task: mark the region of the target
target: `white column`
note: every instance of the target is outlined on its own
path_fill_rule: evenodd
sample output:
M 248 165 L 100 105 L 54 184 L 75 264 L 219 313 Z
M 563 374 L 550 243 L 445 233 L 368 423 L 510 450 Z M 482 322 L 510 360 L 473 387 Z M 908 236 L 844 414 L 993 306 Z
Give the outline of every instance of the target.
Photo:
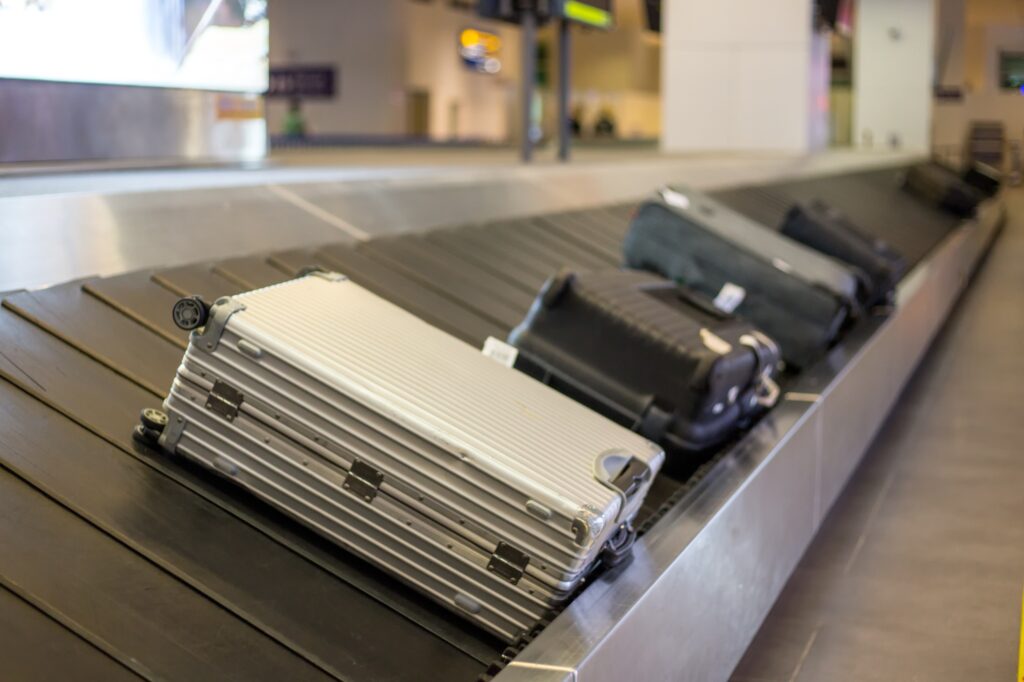
M 936 21 L 935 0 L 857 0 L 854 33 L 853 107 L 854 143 L 862 149 L 897 149 L 926 152 L 930 146 L 934 77 Z
M 780 151 L 802 153 L 811 149 L 812 92 L 812 0 L 664 0 L 662 39 L 662 149 L 672 152 L 725 151 Z

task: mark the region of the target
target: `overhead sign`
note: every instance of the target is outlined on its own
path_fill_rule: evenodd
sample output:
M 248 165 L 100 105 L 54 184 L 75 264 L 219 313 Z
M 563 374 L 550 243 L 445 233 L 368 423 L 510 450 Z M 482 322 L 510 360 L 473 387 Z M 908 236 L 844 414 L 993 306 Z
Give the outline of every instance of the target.
M 561 7 L 561 16 L 568 20 L 589 26 L 605 29 L 611 28 L 614 23 L 612 0 L 562 0 Z
M 490 74 L 498 73 L 501 68 L 501 63 L 498 57 L 502 43 L 501 39 L 498 35 L 488 31 L 474 28 L 467 28 L 460 31 L 458 45 L 459 53 L 467 67 L 478 72 Z
M 271 67 L 269 85 L 267 96 L 275 98 L 291 98 L 295 97 L 325 99 L 333 98 L 336 94 L 336 71 L 333 65 L 296 65 L 292 66 Z

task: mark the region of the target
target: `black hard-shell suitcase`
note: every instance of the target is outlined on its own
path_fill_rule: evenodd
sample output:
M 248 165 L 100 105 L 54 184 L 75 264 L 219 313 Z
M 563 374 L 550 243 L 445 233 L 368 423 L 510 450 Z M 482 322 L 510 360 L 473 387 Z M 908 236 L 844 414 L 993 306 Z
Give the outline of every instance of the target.
M 881 239 L 873 238 L 862 231 L 840 211 L 819 200 L 794 203 L 787 213 L 780 228 L 782 234 L 819 251 L 854 266 L 866 276 L 862 292 L 862 304 L 867 307 L 891 302 L 895 288 L 906 270 L 906 260 Z
M 935 160 L 931 164 L 942 169 L 952 179 L 959 180 L 974 189 L 985 198 L 994 197 L 1000 189 L 1002 181 L 1002 173 L 994 167 L 978 161 L 971 162 L 960 168 L 950 164 Z
M 704 450 L 728 438 L 749 419 L 775 403 L 779 393 L 774 379 L 780 360 L 777 344 L 749 324 L 721 312 L 708 300 L 662 278 L 644 272 L 624 270 L 608 270 L 590 273 L 562 272 L 548 281 L 522 323 L 510 333 L 509 341 L 517 350 L 514 366 L 665 447 L 678 461 L 687 459 L 679 454 Z
M 1001 186 L 1002 180 L 1002 176 L 1001 172 L 989 166 L 979 163 L 974 163 L 963 172 L 963 180 L 969 185 L 973 187 L 989 198 L 994 197 L 998 192 Z
M 638 208 L 624 242 L 624 256 L 627 267 L 655 272 L 714 300 L 719 309 L 749 321 L 779 344 L 783 358 L 790 367 L 805 367 L 820 357 L 838 337 L 851 312 L 850 304 L 819 285 L 813 284 L 791 272 L 784 263 L 776 261 L 726 239 L 707 229 L 700 223 L 680 215 L 658 201 L 648 201 Z
M 963 218 L 968 218 L 974 215 L 978 205 L 985 199 L 984 194 L 941 165 L 933 163 L 922 163 L 910 167 L 905 175 L 904 186 L 906 191 L 948 212 Z

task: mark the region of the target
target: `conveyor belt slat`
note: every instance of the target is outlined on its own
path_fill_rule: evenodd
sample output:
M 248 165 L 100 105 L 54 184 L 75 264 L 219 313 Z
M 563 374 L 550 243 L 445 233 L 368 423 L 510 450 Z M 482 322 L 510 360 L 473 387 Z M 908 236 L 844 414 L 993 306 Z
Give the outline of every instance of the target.
M 268 263 L 266 254 L 224 260 L 214 264 L 213 272 L 234 282 L 239 286 L 246 290 L 256 289 L 272 285 L 288 279 L 288 275 Z
M 210 304 L 219 297 L 239 293 L 246 288 L 242 285 L 225 277 L 213 272 L 211 263 L 202 263 L 155 271 L 152 276 L 153 281 L 169 290 L 179 297 L 198 295 Z
M 83 290 L 182 349 L 186 347 L 188 340 L 188 333 L 177 327 L 173 322 L 171 314 L 172 309 L 179 296 L 152 281 L 150 271 L 143 271 L 107 278 L 99 278 L 87 280 L 82 283 Z
M 156 395 L 162 396 L 169 388 L 182 355 L 181 350 L 106 304 L 82 291 L 80 283 L 74 282 L 44 290 L 18 293 L 4 299 L 3 306 L 17 313 L 40 327 L 49 331 L 94 359 Z
M 388 267 L 395 269 L 403 273 L 492 321 L 507 330 L 520 321 L 526 308 L 508 303 L 506 294 L 507 286 L 501 289 L 490 287 L 490 280 L 472 277 L 467 272 L 447 267 L 435 259 L 417 243 L 407 237 L 394 240 L 373 241 L 361 246 L 360 252 Z
M 129 668 L 6 589 L 0 588 L 0 652 L 4 678 L 24 682 L 41 682 L 81 680 L 102 680 L 106 682 L 124 682 L 142 679 Z
M 10 379 L 105 440 L 79 445 L 74 458 L 45 448 L 49 433 L 64 432 L 88 439 L 90 434 L 38 406 L 34 414 L 31 399 L 12 394 L 10 410 L 24 403 L 20 415 L 39 430 L 33 447 L 25 446 L 35 456 L 16 462 L 17 452 L 0 453 L 0 459 L 72 508 L 163 566 L 177 566 L 174 572 L 237 612 L 253 614 L 271 630 L 293 638 L 305 649 L 326 651 L 323 660 L 350 661 L 344 642 L 356 637 L 367 656 L 396 657 L 396 646 L 443 660 L 472 656 L 481 662 L 494 655 L 495 644 L 461 621 L 450 623 L 447 612 L 257 501 L 254 497 L 202 470 L 133 444 L 129 435 L 141 408 L 155 401 L 146 392 L 10 312 L 0 311 L 0 347 L 9 348 L 0 359 L 0 377 Z M 384 645 L 374 641 L 373 633 L 388 632 Z M 92 399 L 96 389 L 102 390 L 104 401 Z M 250 565 L 245 557 L 260 557 L 258 564 Z M 308 614 L 327 609 L 312 622 Z M 438 636 L 422 632 L 414 623 Z
M 432 324 L 475 346 L 480 346 L 488 336 L 502 336 L 502 327 L 494 321 L 485 319 L 472 310 L 424 287 L 419 282 L 386 267 L 347 247 L 326 247 L 318 252 L 321 257 L 333 265 L 333 269 L 345 274 L 358 284 L 402 307 Z
M 17 547 L 18 551 L 0 551 L 0 572 L 7 587 L 12 585 L 67 623 L 74 623 L 77 633 L 107 642 L 120 661 L 130 666 L 134 660 L 156 677 L 179 680 L 208 679 L 237 680 L 328 680 L 324 673 L 166 573 L 35 490 L 5 471 L 0 472 L 0 547 Z M 0 402 L 0 422 L 7 441 L 30 443 L 41 416 L 37 408 L 26 415 L 10 409 L 14 400 L 8 394 Z M 60 440 L 59 433 L 46 433 L 50 447 L 69 454 L 81 447 L 86 434 L 75 434 L 71 440 Z M 29 450 L 28 457 L 38 456 L 38 452 Z

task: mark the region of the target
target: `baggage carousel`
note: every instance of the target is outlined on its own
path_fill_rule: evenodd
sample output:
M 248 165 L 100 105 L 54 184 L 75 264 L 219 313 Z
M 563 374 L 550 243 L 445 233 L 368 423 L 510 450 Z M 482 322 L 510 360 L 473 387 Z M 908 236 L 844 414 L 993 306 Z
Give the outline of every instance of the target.
M 4 294 L 0 310 L 0 654 L 12 679 L 726 680 L 838 494 L 999 230 L 1003 210 L 998 200 L 986 202 L 975 219 L 962 223 L 903 194 L 898 187 L 901 165 L 720 188 L 715 194 L 727 203 L 767 224 L 778 224 L 787 200 L 820 198 L 846 212 L 862 228 L 886 240 L 912 265 L 889 314 L 862 318 L 829 356 L 785 383 L 782 401 L 750 431 L 689 472 L 659 477 L 642 513 L 642 530 L 631 563 L 597 576 L 563 611 L 508 647 L 204 470 L 153 451 L 132 441 L 131 431 L 142 407 L 157 405 L 166 393 L 188 340 L 169 315 L 176 297 L 197 294 L 208 300 L 285 280 L 310 264 L 343 272 L 360 284 L 478 348 L 488 336 L 504 337 L 524 314 L 544 280 L 563 265 L 582 270 L 614 267 L 632 208 L 647 190 L 676 179 L 661 166 L 617 181 L 582 173 L 565 182 L 524 182 L 514 177 L 347 184 L 328 182 L 198 188 L 103 197 L 36 196 L 0 202 L 0 215 L 26 221 L 15 228 L 48 265 L 80 275 L 82 268 L 119 273 Z M 6 272 L 3 288 L 38 281 L 25 250 Z M 59 223 L 89 220 L 92 244 Z M 267 235 L 285 234 L 286 248 L 257 252 Z M 98 216 L 120 229 L 94 231 Z

